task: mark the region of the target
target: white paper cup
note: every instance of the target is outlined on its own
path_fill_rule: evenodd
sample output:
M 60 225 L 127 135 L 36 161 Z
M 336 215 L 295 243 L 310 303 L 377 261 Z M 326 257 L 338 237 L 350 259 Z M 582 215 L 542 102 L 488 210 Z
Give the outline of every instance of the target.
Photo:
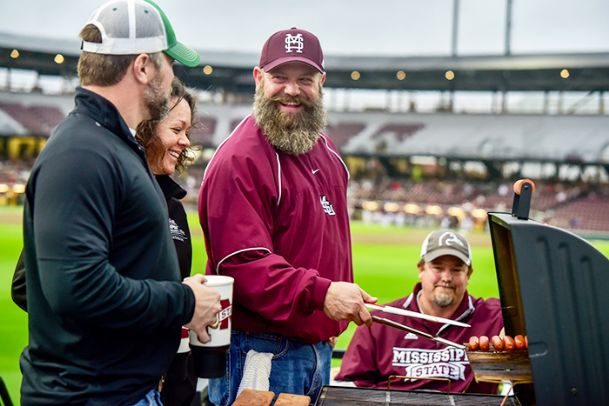
M 224 376 L 226 372 L 226 353 L 230 345 L 231 330 L 232 300 L 234 278 L 220 275 L 206 275 L 206 280 L 205 285 L 212 287 L 220 293 L 222 309 L 218 316 L 217 321 L 214 325 L 207 328 L 208 333 L 210 337 L 210 341 L 206 343 L 201 343 L 194 331 L 190 330 L 190 346 L 192 353 L 196 376 L 203 378 L 218 378 Z

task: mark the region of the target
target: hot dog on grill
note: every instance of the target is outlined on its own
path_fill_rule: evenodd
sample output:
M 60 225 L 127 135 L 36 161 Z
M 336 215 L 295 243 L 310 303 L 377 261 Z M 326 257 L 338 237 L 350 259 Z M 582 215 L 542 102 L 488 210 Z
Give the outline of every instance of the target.
M 514 340 L 511 336 L 507 336 L 507 334 L 504 338 L 505 350 L 511 352 L 513 352 L 515 348 L 515 344 Z
M 468 343 L 468 349 L 471 351 L 477 351 L 479 348 L 479 340 L 477 336 L 471 336 Z
M 516 348 L 520 350 L 525 349 L 525 340 L 523 336 L 521 335 L 516 335 L 514 338 L 514 340 Z
M 494 336 L 491 338 L 491 342 L 493 346 L 495 351 L 503 351 L 504 347 L 504 342 L 502 338 L 498 336 Z
M 490 339 L 486 336 L 472 336 L 466 344 L 468 351 L 489 351 L 491 343 L 495 352 L 504 352 L 502 351 L 512 352 L 516 350 L 521 350 L 528 349 L 528 336 L 517 335 L 513 338 L 510 336 L 501 337 L 496 335 Z
M 479 339 L 479 345 L 480 351 L 489 351 L 489 338 L 486 336 L 480 336 Z

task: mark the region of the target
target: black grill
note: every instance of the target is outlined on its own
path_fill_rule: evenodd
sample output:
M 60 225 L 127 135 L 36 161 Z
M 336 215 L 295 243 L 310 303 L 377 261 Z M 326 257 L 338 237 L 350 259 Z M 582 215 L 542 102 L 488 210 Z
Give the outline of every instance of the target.
M 519 219 L 508 214 L 490 213 L 489 217 L 504 321 L 507 335 L 527 334 L 529 342 L 529 358 L 531 363 L 536 403 L 542 405 L 576 405 L 609 404 L 609 312 L 609 260 L 586 241 L 566 231 L 527 220 Z
M 467 394 L 449 394 L 436 392 L 420 391 L 391 391 L 387 390 L 347 387 L 325 386 L 322 390 L 318 399 L 315 405 L 322 406 L 368 406 L 391 405 L 415 405 L 438 406 L 482 406 L 501 405 L 503 400 L 505 401 L 504 405 L 520 405 L 520 403 L 516 398 L 510 397 L 506 398 L 498 396 Z
M 323 388 L 316 404 L 322 406 L 361 405 L 567 405 L 609 405 L 609 259 L 585 240 L 565 230 L 528 220 L 533 185 L 531 181 L 520 181 L 511 213 L 489 213 L 489 222 L 506 334 L 512 336 L 519 334 L 527 335 L 529 343 L 528 354 L 533 379 L 521 380 L 514 388 L 517 397 L 509 397 L 469 394 L 451 394 L 423 391 L 403 391 L 327 386 Z M 507 369 L 500 364 L 495 366 L 498 374 Z M 476 365 L 470 361 L 476 374 Z M 504 374 L 506 379 L 510 379 L 509 374 Z
M 556 405 L 609 405 L 609 260 L 587 241 L 567 231 L 528 220 L 531 192 L 523 187 L 521 196 L 515 195 L 512 213 L 488 213 L 506 335 L 527 334 L 529 343 L 528 351 L 533 381 L 530 392 L 525 396 L 517 395 L 523 404 Z

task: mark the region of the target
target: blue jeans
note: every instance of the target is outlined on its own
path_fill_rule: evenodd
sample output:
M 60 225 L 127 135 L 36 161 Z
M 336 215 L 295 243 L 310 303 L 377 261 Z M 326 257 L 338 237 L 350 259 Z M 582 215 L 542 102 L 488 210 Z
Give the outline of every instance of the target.
M 300 341 L 270 334 L 250 334 L 237 331 L 233 331 L 231 335 L 231 344 L 227 356 L 227 373 L 223 378 L 209 379 L 208 393 L 210 401 L 217 406 L 227 406 L 234 403 L 243 374 L 243 370 L 247 352 L 252 349 L 258 352 L 264 352 L 273 354 L 270 378 L 270 390 L 276 394 L 285 393 L 304 395 L 310 396 L 313 403 L 316 399 L 323 386 L 329 384 L 330 368 L 332 348 L 326 341 L 315 344 L 307 344 Z
M 147 393 L 145 397 L 133 405 L 134 406 L 163 406 L 161 400 L 159 391 L 155 389 L 152 389 Z

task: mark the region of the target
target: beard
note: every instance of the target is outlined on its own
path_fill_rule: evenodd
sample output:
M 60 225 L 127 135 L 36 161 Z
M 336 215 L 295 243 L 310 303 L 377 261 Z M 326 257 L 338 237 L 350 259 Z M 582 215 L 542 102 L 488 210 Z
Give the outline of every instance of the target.
M 320 87 L 318 100 L 312 101 L 301 96 L 265 97 L 264 92 L 264 80 L 256 90 L 254 105 L 254 115 L 256 122 L 272 145 L 277 149 L 288 154 L 297 155 L 307 153 L 313 148 L 320 136 L 320 133 L 326 124 L 326 115 L 323 107 L 322 92 Z M 278 105 L 282 103 L 299 103 L 304 107 L 302 111 L 293 114 L 281 112 Z
M 144 94 L 144 102 L 149 114 L 149 120 L 155 120 L 160 121 L 165 117 L 169 110 L 169 93 L 162 88 L 162 78 L 158 73 L 150 82 L 146 88 Z
M 448 289 L 437 289 L 439 290 L 434 289 L 434 292 L 432 300 L 433 303 L 442 308 L 447 307 L 453 304 L 455 300 L 455 293 L 454 286 L 446 286 L 440 285 Z

